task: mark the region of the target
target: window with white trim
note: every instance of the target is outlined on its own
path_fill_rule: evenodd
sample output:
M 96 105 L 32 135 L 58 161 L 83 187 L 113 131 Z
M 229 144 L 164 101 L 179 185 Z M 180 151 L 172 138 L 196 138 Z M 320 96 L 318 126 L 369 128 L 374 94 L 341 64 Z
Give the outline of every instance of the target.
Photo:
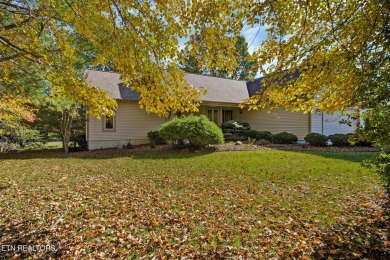
M 104 116 L 103 125 L 103 130 L 112 131 L 116 130 L 115 129 L 115 116 Z

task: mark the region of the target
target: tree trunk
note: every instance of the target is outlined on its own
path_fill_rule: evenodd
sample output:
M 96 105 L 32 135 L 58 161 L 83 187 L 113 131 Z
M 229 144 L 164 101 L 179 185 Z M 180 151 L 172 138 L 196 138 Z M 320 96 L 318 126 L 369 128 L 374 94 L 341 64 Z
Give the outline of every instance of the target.
M 65 153 L 68 153 L 69 151 L 69 147 L 67 142 L 64 142 L 64 144 L 63 148 Z
M 75 112 L 76 107 L 72 105 L 69 109 L 62 112 L 62 116 L 61 131 L 63 142 L 63 148 L 65 153 L 68 153 L 69 151 L 69 145 L 71 133 L 71 128 L 72 124 L 73 116 Z

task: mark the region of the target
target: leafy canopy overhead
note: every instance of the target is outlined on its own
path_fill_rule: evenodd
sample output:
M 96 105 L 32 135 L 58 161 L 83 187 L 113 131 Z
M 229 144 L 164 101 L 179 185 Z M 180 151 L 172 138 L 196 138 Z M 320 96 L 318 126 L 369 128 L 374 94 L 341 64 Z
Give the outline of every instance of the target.
M 131 1 L 111 0 L 107 1 L 93 0 L 89 1 L 67 0 L 44 0 L 22 1 L 1 1 L 0 6 L 0 19 L 1 32 L 0 41 L 0 85 L 8 85 L 13 83 L 10 74 L 15 71 L 23 71 L 27 62 L 32 62 L 44 72 L 45 76 L 53 85 L 51 94 L 71 99 L 80 104 L 89 105 L 91 115 L 109 114 L 116 106 L 115 101 L 111 100 L 106 93 L 86 84 L 81 78 L 82 70 L 77 67 L 80 48 L 91 47 L 90 57 L 93 64 L 111 64 L 114 69 L 122 73 L 122 80 L 140 93 L 140 105 L 149 112 L 153 112 L 165 117 L 172 111 L 195 111 L 201 93 L 187 84 L 183 79 L 183 73 L 178 69 L 177 62 L 181 57 L 178 51 L 178 38 L 187 38 L 191 51 L 199 53 L 207 60 L 213 60 L 208 66 L 226 67 L 231 70 L 227 65 L 234 52 L 235 37 L 242 28 L 243 10 L 239 11 L 240 1 L 222 1 L 200 2 L 163 0 L 165 1 Z M 80 46 L 79 41 L 86 43 Z
M 89 1 L 71 0 L 31 0 L 1 1 L 0 6 L 0 86 L 6 86 L 7 95 L 22 95 L 21 86 L 14 82 L 11 74 L 16 71 L 28 74 L 25 68 L 28 63 L 34 63 L 52 84 L 51 95 L 69 98 L 80 104 L 88 105 L 92 115 L 111 114 L 117 104 L 105 93 L 85 84 L 81 76 L 80 53 L 87 57 L 90 64 L 108 66 L 121 73 L 123 81 L 140 93 L 140 106 L 161 116 L 178 111 L 196 111 L 201 93 L 187 84 L 183 79 L 183 74 L 177 66 L 185 58 L 179 50 L 179 39 L 188 39 L 184 47 L 185 53 L 202 58 L 205 69 L 224 68 L 230 76 L 238 66 L 235 43 L 244 25 L 267 28 L 267 38 L 260 45 L 255 53 L 260 70 L 265 77 L 262 83 L 262 91 L 242 103 L 252 109 L 283 106 L 288 109 L 310 111 L 317 107 L 322 111 L 342 110 L 350 106 L 359 105 L 364 107 L 369 96 L 388 92 L 389 57 L 389 2 L 377 0 L 278 1 L 274 0 L 261 1 L 247 0 L 179 1 L 167 0 L 155 1 L 93 0 Z M 297 70 L 301 74 L 294 80 L 282 80 Z M 372 91 L 381 85 L 381 91 Z M 386 107 L 387 101 L 380 100 Z
M 228 78 L 242 80 L 248 80 L 253 79 L 256 75 L 258 69 L 256 62 L 253 57 L 248 50 L 248 44 L 244 36 L 241 35 L 236 37 L 235 50 L 234 56 L 232 60 L 237 62 L 237 66 L 230 71 L 226 68 L 224 63 L 223 66 L 225 67 L 214 67 L 210 70 L 208 70 L 206 65 L 203 65 L 208 61 L 204 61 L 203 57 L 199 55 L 190 55 L 188 50 L 183 50 L 181 54 L 185 57 L 179 64 L 182 69 L 187 72 L 192 73 L 204 74 L 214 76 Z
M 261 73 L 265 75 L 263 82 L 263 91 L 252 97 L 244 103 L 253 109 L 268 106 L 283 106 L 289 109 L 311 111 L 317 107 L 322 111 L 332 112 L 336 110 L 343 110 L 350 106 L 361 105 L 362 100 L 367 100 L 366 91 L 376 86 L 367 83 L 374 78 L 378 81 L 388 80 L 385 74 L 389 75 L 390 67 L 389 63 L 390 23 L 390 1 L 372 0 L 355 0 L 345 1 L 333 0 L 301 1 L 283 1 L 269 0 L 252 6 L 248 22 L 252 24 L 259 23 L 263 26 L 267 26 L 267 39 L 258 47 L 257 54 Z M 301 74 L 294 80 L 289 80 L 290 76 L 297 71 Z M 258 21 L 257 16 L 263 17 Z

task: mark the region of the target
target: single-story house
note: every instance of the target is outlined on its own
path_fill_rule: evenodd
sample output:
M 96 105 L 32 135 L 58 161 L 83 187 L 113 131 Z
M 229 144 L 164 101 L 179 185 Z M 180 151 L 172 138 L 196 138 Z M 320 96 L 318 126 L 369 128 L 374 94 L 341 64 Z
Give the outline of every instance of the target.
M 248 98 L 260 89 L 260 79 L 251 82 L 187 73 L 184 79 L 195 88 L 204 87 L 208 89 L 208 93 L 201 97 L 202 102 L 197 113 L 205 115 L 219 126 L 224 122 L 231 120 L 247 121 L 253 129 L 267 131 L 274 133 L 286 131 L 297 135 L 299 140 L 303 140 L 308 133 L 317 132 L 326 134 L 337 133 L 353 132 L 355 127 L 339 126 L 337 115 L 331 115 L 317 113 L 307 114 L 300 112 L 291 112 L 281 108 L 270 111 L 263 109 L 255 111 L 249 111 L 245 109 L 240 109 L 239 105 L 244 99 Z M 88 146 L 89 150 L 125 145 L 130 141 L 132 145 L 144 144 L 148 143 L 147 132 L 157 130 L 169 119 L 159 117 L 154 114 L 149 114 L 138 106 L 138 93 L 125 86 L 121 81 L 119 73 L 91 70 L 87 69 L 86 74 L 86 81 L 92 85 L 108 92 L 111 97 L 117 100 L 118 106 L 114 117 L 107 118 L 103 116 L 99 119 L 88 116 L 86 129 Z

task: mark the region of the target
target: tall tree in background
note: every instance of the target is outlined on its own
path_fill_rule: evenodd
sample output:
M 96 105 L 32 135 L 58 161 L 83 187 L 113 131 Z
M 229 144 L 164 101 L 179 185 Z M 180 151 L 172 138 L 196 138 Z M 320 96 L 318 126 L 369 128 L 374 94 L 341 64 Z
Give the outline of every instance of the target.
M 235 52 L 232 58 L 236 61 L 237 67 L 233 68 L 230 72 L 224 64 L 222 67 L 213 67 L 209 69 L 204 65 L 206 61 L 205 61 L 201 55 L 190 55 L 188 50 L 184 50 L 182 51 L 184 59 L 180 63 L 180 68 L 187 72 L 192 73 L 201 74 L 203 73 L 212 76 L 243 80 L 248 80 L 256 76 L 258 70 L 257 63 L 249 52 L 248 49 L 248 44 L 244 36 L 238 36 L 235 40 Z
M 232 75 L 230 75 L 230 78 L 234 79 L 245 80 L 250 80 L 250 79 L 255 77 L 258 71 L 258 68 L 257 63 L 253 56 L 249 54 L 248 48 L 248 44 L 246 41 L 245 37 L 241 36 L 238 36 L 237 39 L 236 45 L 237 59 L 238 67 L 236 67 L 233 71 Z

